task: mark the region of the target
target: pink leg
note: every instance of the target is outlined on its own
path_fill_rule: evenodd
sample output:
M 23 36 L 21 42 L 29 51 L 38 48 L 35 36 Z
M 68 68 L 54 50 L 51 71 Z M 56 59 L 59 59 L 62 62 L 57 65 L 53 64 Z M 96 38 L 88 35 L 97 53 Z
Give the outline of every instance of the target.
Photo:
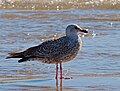
M 62 61 L 60 64 L 60 79 L 62 79 Z
M 58 63 L 56 63 L 56 79 L 58 79 Z

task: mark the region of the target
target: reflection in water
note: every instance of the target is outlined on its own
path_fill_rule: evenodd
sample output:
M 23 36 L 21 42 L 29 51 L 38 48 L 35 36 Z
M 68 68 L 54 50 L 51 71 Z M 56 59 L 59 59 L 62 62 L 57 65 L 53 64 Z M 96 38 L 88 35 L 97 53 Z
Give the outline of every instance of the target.
M 60 91 L 62 91 L 62 79 L 60 79 Z
M 56 79 L 56 91 L 58 91 L 58 79 Z
M 56 91 L 62 91 L 62 79 L 60 79 L 60 86 L 58 83 L 58 79 L 56 79 Z

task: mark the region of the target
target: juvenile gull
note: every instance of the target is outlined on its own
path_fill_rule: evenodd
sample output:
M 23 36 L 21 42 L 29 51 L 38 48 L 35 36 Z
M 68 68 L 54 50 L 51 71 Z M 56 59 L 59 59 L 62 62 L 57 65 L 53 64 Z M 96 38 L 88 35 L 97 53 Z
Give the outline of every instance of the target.
M 71 25 L 68 25 L 66 29 L 66 35 L 62 37 L 57 39 L 51 40 L 46 41 L 41 44 L 37 46 L 31 47 L 26 50 L 22 52 L 16 53 L 9 53 L 10 55 L 6 58 L 22 58 L 17 62 L 23 62 L 32 60 L 36 60 L 40 61 L 44 63 L 52 64 L 56 64 L 56 80 L 58 77 L 58 64 L 60 64 L 60 79 L 62 79 L 62 62 L 66 62 L 72 60 L 77 54 L 79 50 L 82 46 L 82 42 L 80 37 L 82 34 L 86 34 L 89 32 L 85 29 L 82 29 L 82 28 L 75 24 Z

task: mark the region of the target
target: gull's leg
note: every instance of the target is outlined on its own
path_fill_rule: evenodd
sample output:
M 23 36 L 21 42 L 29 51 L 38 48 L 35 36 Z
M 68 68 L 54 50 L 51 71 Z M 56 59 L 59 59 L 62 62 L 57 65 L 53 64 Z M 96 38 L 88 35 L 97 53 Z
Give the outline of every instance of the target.
M 56 63 L 56 79 L 58 79 L 58 63 Z
M 62 79 L 62 62 L 60 62 L 60 79 Z

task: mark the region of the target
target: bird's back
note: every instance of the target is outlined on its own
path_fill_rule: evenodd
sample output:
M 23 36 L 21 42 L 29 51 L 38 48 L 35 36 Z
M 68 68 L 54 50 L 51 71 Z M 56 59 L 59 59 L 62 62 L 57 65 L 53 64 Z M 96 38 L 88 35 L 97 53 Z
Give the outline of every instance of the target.
M 41 44 L 37 46 L 29 48 L 23 52 L 19 53 L 19 55 L 23 55 L 20 57 L 23 58 L 19 60 L 19 62 L 23 62 L 29 60 L 39 60 L 45 63 L 58 63 L 62 61 L 63 62 L 64 62 L 68 61 L 72 59 L 76 56 L 81 45 L 81 42 L 79 41 L 74 41 L 71 37 L 65 36 L 58 39 L 52 40 L 51 40 L 44 42 Z M 16 54 L 12 55 L 13 56 Z
M 68 61 L 75 57 L 80 47 L 80 43 L 77 41 L 74 42 L 70 37 L 66 36 L 60 38 L 59 39 L 53 40 L 51 40 L 44 42 L 40 45 L 32 48 L 27 50 L 26 53 L 27 54 L 29 54 L 29 51 L 31 55 L 31 51 L 33 48 L 36 50 L 33 50 L 32 56 L 36 56 L 34 57 L 37 58 L 39 60 L 40 60 L 45 63 L 54 63 L 62 61 L 63 62 Z

